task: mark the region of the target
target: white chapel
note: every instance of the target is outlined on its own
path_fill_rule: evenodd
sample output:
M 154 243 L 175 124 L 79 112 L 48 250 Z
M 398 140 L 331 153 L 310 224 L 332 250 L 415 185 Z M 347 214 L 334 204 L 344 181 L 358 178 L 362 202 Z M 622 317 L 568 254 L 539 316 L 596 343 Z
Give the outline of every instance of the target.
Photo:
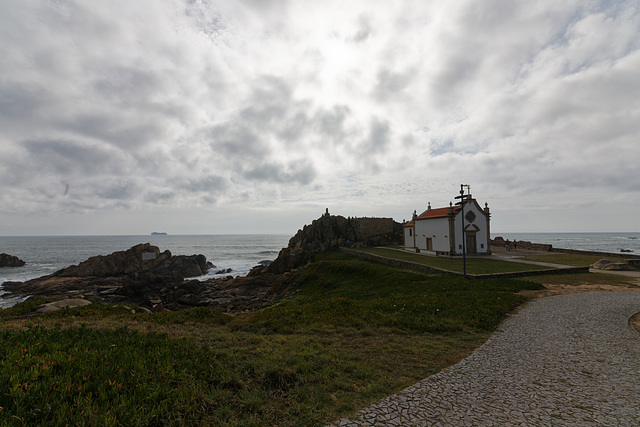
M 479 254 L 491 254 L 489 245 L 490 239 L 490 213 L 487 202 L 483 208 L 468 194 L 463 208 L 450 202 L 449 207 L 437 208 L 432 208 L 429 203 L 427 209 L 419 215 L 414 211 L 412 220 L 403 225 L 404 233 L 404 248 L 409 251 L 431 253 L 435 255 L 463 255 L 463 239 L 464 241 L 466 254 L 472 255 Z

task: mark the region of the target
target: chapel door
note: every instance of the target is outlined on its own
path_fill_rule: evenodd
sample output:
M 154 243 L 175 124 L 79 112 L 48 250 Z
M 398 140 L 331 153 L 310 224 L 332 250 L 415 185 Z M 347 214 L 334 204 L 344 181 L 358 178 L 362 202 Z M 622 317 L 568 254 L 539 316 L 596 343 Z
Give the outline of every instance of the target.
M 426 248 L 428 251 L 432 251 L 433 249 L 432 238 L 426 238 Z
M 475 232 L 473 233 L 467 233 L 466 237 L 466 241 L 467 247 L 466 249 L 467 253 L 471 254 L 475 254 L 477 253 L 476 242 L 476 236 Z

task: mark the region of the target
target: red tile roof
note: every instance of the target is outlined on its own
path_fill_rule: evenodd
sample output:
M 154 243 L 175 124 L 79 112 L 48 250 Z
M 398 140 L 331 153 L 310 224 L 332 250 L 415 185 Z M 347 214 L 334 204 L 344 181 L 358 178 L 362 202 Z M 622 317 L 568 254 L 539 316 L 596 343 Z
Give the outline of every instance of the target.
M 447 217 L 449 213 L 449 207 L 440 208 L 430 209 L 425 211 L 416 218 L 417 220 L 424 219 Z M 461 208 L 458 206 L 454 206 L 454 211 L 457 211 Z
M 405 227 L 409 227 L 414 225 L 414 221 L 411 221 L 403 225 Z

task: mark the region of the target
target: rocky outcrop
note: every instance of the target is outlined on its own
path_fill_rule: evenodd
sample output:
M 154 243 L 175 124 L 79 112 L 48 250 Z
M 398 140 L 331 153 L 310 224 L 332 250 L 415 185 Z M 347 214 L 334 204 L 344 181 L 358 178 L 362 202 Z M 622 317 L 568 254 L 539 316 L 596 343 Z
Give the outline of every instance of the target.
M 26 265 L 25 261 L 22 260 L 15 256 L 10 255 L 5 253 L 0 253 L 0 267 L 20 267 Z
M 597 269 L 607 270 L 630 271 L 637 269 L 627 260 L 619 260 L 615 261 L 610 259 L 601 259 L 595 263 L 590 266 Z
M 287 247 L 281 250 L 277 259 L 265 269 L 253 271 L 249 274 L 257 274 L 264 272 L 278 274 L 286 271 L 290 271 L 307 263 L 313 254 L 344 246 L 356 247 L 401 244 L 402 240 L 402 225 L 389 218 L 346 218 L 342 216 L 334 216 L 327 213 L 321 217 L 297 232 L 295 236 L 291 238 Z
M 129 276 L 132 280 L 161 281 L 179 279 L 204 275 L 209 269 L 215 267 L 207 261 L 205 255 L 179 256 L 172 256 L 171 252 L 167 250 L 161 253 L 158 247 L 146 243 L 137 245 L 125 251 L 118 251 L 106 256 L 94 256 L 76 266 L 71 266 L 52 274 L 57 277 L 110 277 Z
M 8 293 L 4 297 L 32 296 L 56 297 L 64 300 L 42 308 L 43 312 L 53 311 L 61 303 L 65 306 L 71 299 L 76 306 L 94 301 L 110 303 L 134 303 L 153 311 L 176 310 L 198 306 L 206 306 L 230 313 L 234 313 L 255 309 L 266 303 L 279 300 L 290 292 L 289 274 L 265 274 L 234 278 L 230 276 L 224 279 L 196 280 L 185 280 L 185 278 L 205 275 L 207 270 L 214 267 L 204 255 L 174 256 L 168 251 L 161 252 L 158 248 L 147 243 L 137 245 L 125 251 L 118 251 L 106 256 L 94 256 L 77 265 L 69 266 L 50 275 L 24 282 L 5 282 L 2 289 Z M 258 268 L 264 268 L 270 263 L 264 260 Z
M 181 256 L 172 256 L 170 251 L 160 252 L 159 248 L 146 243 L 137 245 L 125 251 L 118 251 L 106 256 L 94 256 L 77 265 L 73 265 L 46 276 L 24 282 L 3 282 L 3 290 L 9 293 L 5 297 L 28 296 L 41 296 L 67 298 L 82 295 L 93 300 L 103 300 L 102 295 L 126 287 L 143 287 L 147 284 L 159 284 L 182 283 L 185 278 L 205 275 L 208 269 L 215 267 L 203 255 Z

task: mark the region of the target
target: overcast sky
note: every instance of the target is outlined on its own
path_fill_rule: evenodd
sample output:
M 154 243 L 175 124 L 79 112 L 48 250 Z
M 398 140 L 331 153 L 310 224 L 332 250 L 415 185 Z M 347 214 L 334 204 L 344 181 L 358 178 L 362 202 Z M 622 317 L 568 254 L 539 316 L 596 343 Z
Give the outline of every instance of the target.
M 245 233 L 294 233 L 328 209 L 334 214 L 409 219 L 413 210 L 447 206 L 464 183 L 481 205 L 490 204 L 493 232 L 640 231 L 640 7 L 637 1 L 550 0 L 412 1 L 200 0 L 3 0 L 0 4 L 0 235 L 139 234 L 162 231 L 174 234 Z

